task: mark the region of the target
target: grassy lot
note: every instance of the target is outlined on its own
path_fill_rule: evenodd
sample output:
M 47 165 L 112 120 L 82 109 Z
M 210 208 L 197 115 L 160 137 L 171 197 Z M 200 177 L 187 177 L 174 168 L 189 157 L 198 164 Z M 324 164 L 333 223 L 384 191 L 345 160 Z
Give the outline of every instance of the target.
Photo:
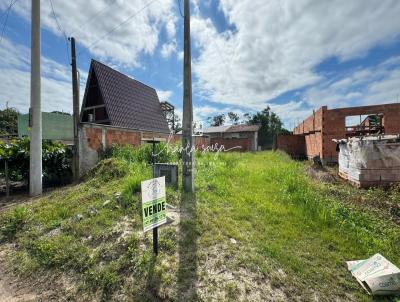
M 176 208 L 169 209 L 169 214 L 176 220 L 160 229 L 160 254 L 156 259 L 152 255 L 151 233 L 141 232 L 140 181 L 150 178 L 150 166 L 142 161 L 149 158 L 142 153 L 124 148 L 115 152 L 113 157 L 100 163 L 81 184 L 52 192 L 30 204 L 9 210 L 1 215 L 1 255 L 12 270 L 25 283 L 33 282 L 32 290 L 41 291 L 50 289 L 49 295 L 77 300 L 132 301 L 233 301 L 371 301 L 346 269 L 345 260 L 364 259 L 378 252 L 400 266 L 400 227 L 390 212 L 367 206 L 374 198 L 385 199 L 396 209 L 400 199 L 400 192 L 365 191 L 364 199 L 357 202 L 359 193 L 343 185 L 325 184 L 311 179 L 303 172 L 309 164 L 295 162 L 279 152 L 213 154 L 197 155 L 196 195 L 185 195 L 168 188 L 167 202 Z M 399 301 L 393 297 L 388 301 Z

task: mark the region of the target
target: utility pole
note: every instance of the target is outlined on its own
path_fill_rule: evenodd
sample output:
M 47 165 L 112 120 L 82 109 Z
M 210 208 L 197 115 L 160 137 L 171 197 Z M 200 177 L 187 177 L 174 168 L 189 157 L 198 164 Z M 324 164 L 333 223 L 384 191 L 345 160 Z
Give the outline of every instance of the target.
M 29 188 L 30 196 L 36 196 L 42 194 L 42 125 L 41 102 L 41 72 L 40 63 L 41 49 L 40 16 L 40 0 L 32 0 L 32 4 L 31 41 L 31 92 L 30 125 L 31 129 L 30 134 L 30 168 L 29 172 L 30 176 Z
M 182 155 L 182 160 L 183 164 L 182 173 L 183 190 L 186 192 L 194 192 L 194 150 L 192 150 L 193 142 L 193 117 L 192 94 L 191 71 L 191 54 L 190 31 L 190 5 L 189 0 L 184 0 L 184 69 L 183 71 L 184 75 L 183 86 L 184 84 L 183 99 L 183 118 L 182 122 L 183 126 L 182 139 L 182 144 L 183 148 Z
M 78 132 L 79 122 L 79 90 L 78 75 L 76 61 L 75 38 L 70 36 L 69 40 L 71 43 L 71 56 L 72 60 L 71 64 L 72 68 L 72 80 L 73 102 L 73 111 L 74 133 L 74 148 L 73 153 L 74 171 L 74 178 L 75 182 L 79 182 L 79 136 Z

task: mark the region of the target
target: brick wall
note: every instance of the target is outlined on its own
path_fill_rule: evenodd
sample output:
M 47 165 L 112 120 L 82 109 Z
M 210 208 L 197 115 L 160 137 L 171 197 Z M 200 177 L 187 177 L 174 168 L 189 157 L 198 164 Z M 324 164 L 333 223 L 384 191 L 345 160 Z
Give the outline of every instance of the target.
M 287 153 L 293 157 L 304 157 L 306 153 L 305 146 L 305 136 L 299 135 L 278 135 L 276 141 L 276 148 L 283 151 Z
M 323 115 L 327 108 L 326 106 L 320 108 L 320 109 L 316 111 L 302 122 L 294 128 L 293 134 L 295 135 L 302 134 L 307 134 L 311 132 L 320 131 L 322 130 L 323 124 Z
M 79 147 L 80 157 L 80 176 L 84 175 L 87 171 L 95 165 L 99 159 L 99 152 L 105 148 L 116 144 L 123 145 L 129 144 L 135 146 L 141 146 L 143 138 L 163 138 L 168 139 L 169 134 L 143 131 L 127 129 L 98 124 L 82 123 L 79 132 L 79 137 L 80 143 Z M 172 137 L 171 141 L 175 141 L 176 137 Z
M 222 145 L 224 146 L 225 150 L 239 146 L 242 148 L 237 148 L 230 150 L 233 151 L 237 151 L 242 152 L 247 151 L 251 151 L 252 143 L 252 139 L 250 138 L 227 138 L 215 137 L 210 139 L 210 142 L 211 146 L 216 146 L 216 144 L 218 144 L 217 148 Z
M 91 124 L 87 123 L 88 124 L 82 124 L 81 130 L 84 134 L 84 136 L 87 141 L 88 146 L 92 149 L 97 151 L 109 146 L 116 145 L 125 145 L 127 144 L 135 146 L 140 146 L 142 143 L 142 139 L 161 138 L 168 140 L 169 134 L 135 130 L 114 127 L 106 125 Z M 172 136 L 171 142 L 175 142 L 176 138 Z
M 210 137 L 206 136 L 193 136 L 194 141 L 193 144 L 195 145 L 196 149 L 201 151 L 202 150 L 208 146 L 210 145 Z M 174 136 L 170 138 L 170 143 L 172 143 L 181 144 L 182 136 L 181 134 L 175 134 Z
M 107 125 L 103 125 L 87 123 L 82 123 L 79 130 L 80 148 L 80 175 L 82 175 L 96 164 L 99 158 L 99 152 L 107 147 L 111 147 L 113 145 L 126 145 L 139 146 L 143 143 L 142 139 L 162 138 L 166 140 L 166 142 L 180 144 L 181 142 L 181 135 L 173 135 L 148 131 L 143 131 L 114 127 Z M 206 137 L 194 136 L 194 145 L 201 151 L 202 147 L 210 145 L 210 138 Z
M 84 130 L 87 143 L 90 148 L 94 150 L 100 150 L 102 147 L 102 129 L 100 128 L 85 128 Z
M 325 105 L 316 111 L 301 123 L 295 127 L 293 132 L 295 136 L 300 135 L 304 136 L 304 150 L 305 150 L 303 154 L 298 154 L 299 156 L 304 155 L 310 159 L 316 156 L 322 156 L 323 152 L 323 137 L 322 133 L 324 124 L 324 119 L 326 114 L 327 108 Z
M 338 154 L 336 150 L 336 145 L 331 139 L 340 139 L 346 137 L 345 121 L 347 116 L 379 114 L 383 114 L 383 123 L 386 134 L 396 134 L 400 133 L 400 104 L 385 104 L 381 105 L 355 107 L 341 108 L 328 110 L 326 106 L 322 107 L 294 128 L 294 135 L 305 135 L 306 154 L 310 158 L 319 154 L 324 162 L 336 162 L 338 158 Z
M 140 132 L 129 132 L 121 130 L 111 130 L 111 129 L 106 131 L 105 136 L 106 146 L 110 146 L 114 144 L 124 145 L 128 144 L 130 145 L 139 146 L 141 143 L 141 136 Z

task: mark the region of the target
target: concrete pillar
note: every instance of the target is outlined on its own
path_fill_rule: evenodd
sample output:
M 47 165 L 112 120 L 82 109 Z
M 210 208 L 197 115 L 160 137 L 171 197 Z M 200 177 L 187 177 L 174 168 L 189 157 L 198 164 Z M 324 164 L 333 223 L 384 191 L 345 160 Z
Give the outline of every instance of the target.
M 31 124 L 30 141 L 30 181 L 29 188 L 30 196 L 34 196 L 42 194 L 42 125 L 41 102 L 41 92 L 40 57 L 41 53 L 40 22 L 40 0 L 32 0 L 32 13 L 31 36 L 31 111 L 30 120 Z

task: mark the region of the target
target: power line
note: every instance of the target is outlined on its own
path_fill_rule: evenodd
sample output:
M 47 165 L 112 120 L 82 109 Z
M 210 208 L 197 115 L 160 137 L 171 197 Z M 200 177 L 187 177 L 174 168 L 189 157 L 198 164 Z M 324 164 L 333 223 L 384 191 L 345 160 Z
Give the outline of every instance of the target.
M 64 36 L 67 40 L 67 36 L 65 32 L 65 31 L 59 22 L 54 9 L 53 5 L 52 0 L 49 0 L 50 3 L 53 16 L 59 30 Z
M 8 12 L 12 7 L 18 0 L 11 0 L 10 4 L 9 5 L 6 9 L 2 14 L 0 18 L 1 20 L 5 14 L 8 13 Z
M 0 38 L 0 42 L 1 44 L 4 35 L 5 29 L 7 25 L 9 14 L 13 6 L 18 0 L 11 0 L 11 1 L 8 7 L 4 13 L 2 14 L 1 18 L 3 18 L 4 14 L 6 14 L 6 18 L 3 24 Z
M 181 0 L 178 0 L 178 5 L 180 14 L 182 17 L 183 19 L 184 17 L 183 13 L 182 15 L 181 6 Z
M 122 26 L 126 24 L 131 21 L 134 17 L 140 13 L 152 4 L 157 1 L 160 1 L 158 0 L 153 0 L 149 2 L 146 5 L 140 9 L 120 23 L 105 34 L 103 36 L 96 40 L 87 47 L 87 49 L 89 49 L 95 45 L 109 35 Z M 77 58 L 82 52 L 81 50 L 77 55 Z
M 114 5 L 119 2 L 118 1 L 114 1 L 114 2 L 108 4 L 103 8 L 97 11 L 95 14 L 88 18 L 82 23 L 78 26 L 77 25 L 77 29 L 72 32 L 71 35 L 71 36 L 78 31 L 81 31 L 83 27 L 84 26 L 91 23 L 95 18 L 101 14 L 108 8 L 113 5 Z
M 63 35 L 65 39 L 66 46 L 67 60 L 67 64 L 69 64 L 71 60 L 70 61 L 69 50 L 68 38 L 64 29 L 59 22 L 56 14 L 54 8 L 52 1 L 53 0 L 49 0 L 51 6 L 52 14 L 58 28 L 58 29 Z

